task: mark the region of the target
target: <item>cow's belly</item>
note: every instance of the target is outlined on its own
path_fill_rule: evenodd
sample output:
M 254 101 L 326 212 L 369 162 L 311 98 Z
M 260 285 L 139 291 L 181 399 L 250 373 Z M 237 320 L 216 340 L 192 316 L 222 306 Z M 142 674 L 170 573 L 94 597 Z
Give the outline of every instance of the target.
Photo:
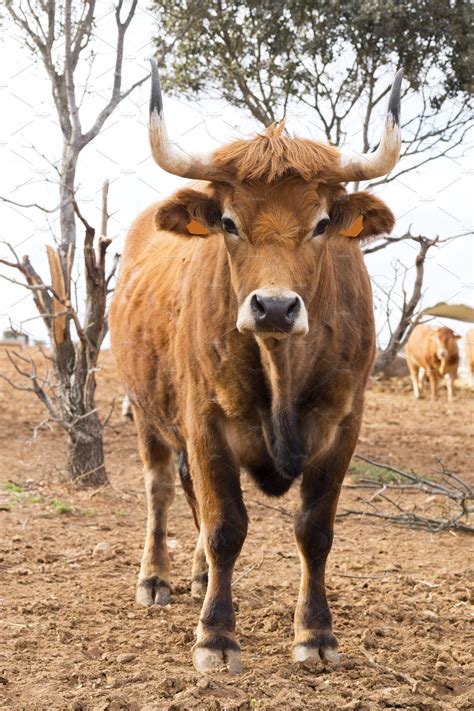
M 119 348 L 114 348 L 119 378 L 133 407 L 139 411 L 141 419 L 151 431 L 158 435 L 161 440 L 173 449 L 182 449 L 184 445 L 180 414 L 178 408 L 176 373 L 176 366 L 166 349 L 159 350 L 145 340 L 140 339 L 140 333 L 134 334 L 133 324 L 129 324 L 128 339 L 123 339 Z M 120 336 L 120 330 L 116 328 L 115 337 L 116 341 Z
M 140 412 L 142 417 L 148 428 L 152 431 L 168 446 L 177 451 L 185 448 L 185 435 L 183 431 L 181 416 L 177 406 L 177 399 L 173 381 L 165 376 L 154 379 L 143 381 L 134 377 L 123 379 L 125 389 L 131 402 Z

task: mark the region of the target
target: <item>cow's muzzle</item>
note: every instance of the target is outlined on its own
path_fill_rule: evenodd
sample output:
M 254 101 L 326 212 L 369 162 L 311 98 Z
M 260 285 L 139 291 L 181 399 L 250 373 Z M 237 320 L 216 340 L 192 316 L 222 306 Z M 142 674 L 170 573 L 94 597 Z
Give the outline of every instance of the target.
M 237 327 L 240 332 L 253 332 L 263 337 L 270 337 L 283 338 L 289 335 L 305 335 L 308 331 L 308 321 L 307 312 L 303 301 L 299 295 L 292 291 L 285 290 L 272 287 L 253 291 L 246 298 L 239 310 Z

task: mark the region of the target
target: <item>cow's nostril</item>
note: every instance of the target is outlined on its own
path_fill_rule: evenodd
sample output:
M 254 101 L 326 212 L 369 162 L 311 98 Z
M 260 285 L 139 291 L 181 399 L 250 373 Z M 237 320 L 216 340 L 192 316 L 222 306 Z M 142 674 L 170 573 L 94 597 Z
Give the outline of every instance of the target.
M 296 297 L 292 299 L 288 306 L 286 316 L 287 320 L 291 322 L 295 319 L 300 309 L 300 304 L 299 299 Z
M 266 314 L 266 311 L 264 303 L 258 296 L 259 295 L 254 294 L 251 300 L 251 306 L 257 318 L 264 318 Z

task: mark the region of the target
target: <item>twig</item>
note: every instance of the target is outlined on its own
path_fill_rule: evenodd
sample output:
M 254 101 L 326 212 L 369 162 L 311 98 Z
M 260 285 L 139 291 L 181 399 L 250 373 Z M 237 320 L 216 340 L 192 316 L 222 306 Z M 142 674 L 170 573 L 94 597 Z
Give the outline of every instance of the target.
M 259 570 L 263 565 L 265 558 L 265 551 L 263 551 L 261 560 L 258 564 L 256 563 L 250 566 L 239 575 L 234 578 L 233 581 L 233 586 L 243 578 L 248 576 L 252 570 Z
M 275 506 L 256 500 L 248 499 L 248 502 L 262 507 L 268 509 L 276 511 L 286 516 L 293 518 L 294 514 L 288 510 L 281 507 Z
M 50 424 L 52 418 L 48 417 L 44 419 L 34 427 L 33 432 L 31 439 L 31 441 L 35 441 L 37 439 L 38 433 L 39 431 L 45 427 L 48 427 L 51 432 L 52 428 Z
M 372 579 L 385 579 L 391 576 L 387 573 L 383 575 L 369 576 L 350 574 L 346 574 L 334 572 L 331 573 L 332 576 L 349 578 L 354 579 L 361 579 L 365 580 Z
M 116 398 L 114 397 L 112 401 L 111 406 L 109 412 L 104 421 L 101 428 L 105 429 L 105 427 L 107 427 L 109 421 L 114 411 L 116 402 Z

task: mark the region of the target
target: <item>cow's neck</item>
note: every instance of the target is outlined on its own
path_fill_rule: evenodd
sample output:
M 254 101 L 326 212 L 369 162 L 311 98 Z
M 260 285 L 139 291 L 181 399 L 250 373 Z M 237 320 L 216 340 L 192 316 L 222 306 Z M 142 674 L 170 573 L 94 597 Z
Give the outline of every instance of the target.
M 305 453 L 301 435 L 300 414 L 298 405 L 299 393 L 296 387 L 292 365 L 290 340 L 280 341 L 259 339 L 262 364 L 270 394 L 271 400 L 269 413 L 263 413 L 262 423 L 268 448 L 278 470 L 286 477 L 293 478 L 300 474 L 303 466 Z
M 283 410 L 296 411 L 304 397 L 308 378 L 316 366 L 321 367 L 320 360 L 328 362 L 328 354 L 334 347 L 334 316 L 343 310 L 343 303 L 339 303 L 333 272 L 333 261 L 326 254 L 326 260 L 321 260 L 320 273 L 315 275 L 317 287 L 308 308 L 309 312 L 310 332 L 305 336 L 290 337 L 279 340 L 272 338 L 257 338 L 262 364 L 271 393 L 271 409 L 273 417 Z
M 271 408 L 273 415 L 282 409 L 287 409 L 290 407 L 295 394 L 293 391 L 293 375 L 291 365 L 291 350 L 289 340 L 278 341 L 270 338 L 271 339 L 258 339 L 261 356 L 262 364 L 271 394 Z

